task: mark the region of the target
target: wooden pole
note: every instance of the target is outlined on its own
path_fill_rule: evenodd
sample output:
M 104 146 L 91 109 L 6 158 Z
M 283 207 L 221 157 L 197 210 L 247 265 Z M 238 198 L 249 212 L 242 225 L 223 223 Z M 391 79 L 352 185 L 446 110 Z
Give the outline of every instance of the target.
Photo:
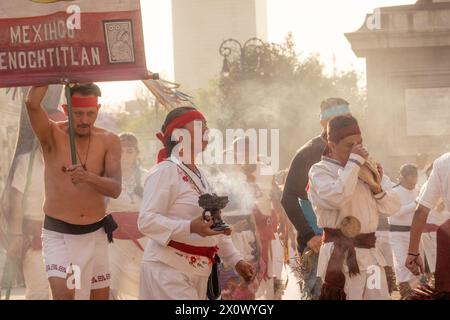
M 70 145 L 71 153 L 71 157 L 72 165 L 76 165 L 77 163 L 77 158 L 75 141 L 75 137 L 73 125 L 72 105 L 71 104 L 71 88 L 69 83 L 65 87 L 65 92 L 67 103 L 68 120 L 69 128 Z

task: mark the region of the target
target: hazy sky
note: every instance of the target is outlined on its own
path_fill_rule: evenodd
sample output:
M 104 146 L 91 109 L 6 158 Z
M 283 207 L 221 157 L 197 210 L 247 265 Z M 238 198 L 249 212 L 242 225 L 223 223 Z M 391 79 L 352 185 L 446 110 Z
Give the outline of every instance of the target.
M 352 51 L 350 45 L 344 36 L 344 32 L 351 32 L 357 30 L 363 23 L 367 13 L 372 13 L 375 8 L 385 6 L 390 6 L 415 3 L 417 0 L 268 0 L 268 33 L 270 42 L 281 42 L 289 31 L 293 33 L 298 52 L 307 53 L 315 52 L 319 53 L 328 73 L 334 69 L 333 56 L 335 56 L 337 70 L 355 69 L 362 73 L 365 69 L 365 61 L 356 57 Z M 171 0 L 141 0 L 143 22 L 147 62 L 149 70 L 160 73 L 165 79 L 172 80 L 173 76 L 172 30 L 171 19 Z M 113 103 L 133 99 L 137 83 L 131 82 L 121 83 L 105 83 L 101 85 L 104 93 L 103 103 Z

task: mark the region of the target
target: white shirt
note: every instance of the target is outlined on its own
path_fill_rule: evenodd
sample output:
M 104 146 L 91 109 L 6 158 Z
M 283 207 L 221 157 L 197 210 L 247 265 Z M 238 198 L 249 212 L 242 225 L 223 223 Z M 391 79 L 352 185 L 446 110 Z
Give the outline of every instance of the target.
M 201 216 L 203 211 L 198 204 L 199 194 L 189 180 L 189 176 L 193 180 L 202 193 L 212 192 L 205 178 L 205 173 L 201 171 L 201 179 L 180 162 L 178 158 L 172 156 L 169 161 L 163 161 L 152 168 L 144 186 L 144 193 L 138 221 L 138 225 L 141 232 L 150 238 L 144 252 L 143 261 L 161 261 L 183 272 L 195 274 L 202 276 L 209 276 L 212 268 L 208 258 L 186 254 L 167 245 L 171 240 L 194 246 L 209 247 L 218 246 L 219 250 L 218 254 L 225 263 L 231 266 L 235 266 L 242 259 L 242 255 L 235 249 L 230 237 L 224 235 L 205 237 L 190 233 L 190 224 L 192 220 Z
M 419 204 L 431 210 L 435 208 L 439 204 L 439 200 L 442 199 L 446 208 L 449 209 L 450 207 L 450 153 L 446 153 L 434 161 L 433 169 L 427 182 L 424 190 L 419 199 Z
M 108 198 L 108 212 L 138 212 L 139 210 L 142 199 L 141 197 L 135 194 L 136 181 L 134 181 L 134 176 L 129 186 L 122 176 L 122 191 L 120 195 L 117 199 Z M 138 183 L 143 187 L 145 181 L 148 175 L 148 171 L 140 168 L 137 169 L 140 171 L 140 181 Z
M 441 197 L 438 201 L 438 205 L 432 209 L 430 211 L 429 215 L 427 219 L 427 223 L 430 224 L 440 225 L 444 222 L 450 218 L 450 213 L 447 208 L 442 208 L 441 209 L 440 204 L 442 204 L 442 199 Z M 422 187 L 420 190 L 420 193 L 417 199 L 418 203 L 419 202 L 426 189 L 428 182 L 426 182 Z
M 393 215 L 388 218 L 390 225 L 407 226 L 411 226 L 414 215 L 415 210 L 417 206 L 416 199 L 419 193 L 418 189 L 416 188 L 412 190 L 407 189 L 400 185 L 393 188 L 394 192 L 398 194 L 400 199 L 401 205 L 401 209 Z
M 400 202 L 398 196 L 392 190 L 390 179 L 385 175 L 381 183 L 383 192 L 374 196 L 368 185 L 358 178 L 359 171 L 365 160 L 359 155 L 351 154 L 346 166 L 342 167 L 338 161 L 325 157 L 317 164 L 313 165 L 309 173 L 309 188 L 308 195 L 317 216 L 318 226 L 322 228 L 339 228 L 342 220 L 348 216 L 355 216 L 361 223 L 361 233 L 369 233 L 376 232 L 380 213 L 392 216 L 400 207 Z M 370 266 L 379 264 L 383 267 L 386 263 L 380 251 L 376 248 L 366 249 L 356 248 L 356 256 L 360 270 L 365 270 Z M 333 243 L 324 243 L 321 248 L 319 256 L 318 276 L 324 279 L 329 259 L 334 245 Z M 344 261 L 344 270 L 348 272 L 348 268 Z
M 113 275 L 111 286 L 111 292 L 115 299 L 135 300 L 139 294 L 139 281 L 140 267 L 143 255 L 143 251 L 139 247 L 134 241 L 122 239 L 114 239 L 114 242 L 108 246 L 109 250 L 109 260 Z M 122 176 L 122 191 L 118 199 L 108 198 L 108 213 L 138 212 L 142 201 L 141 197 L 135 193 L 135 189 L 138 185 L 143 187 L 148 171 L 138 167 L 140 177 L 140 181 L 136 181 L 136 172 L 135 170 L 129 180 Z M 146 236 L 136 240 L 143 249 L 149 240 Z
M 449 211 L 445 209 L 441 210 L 437 210 L 439 209 L 437 208 L 431 210 L 427 219 L 427 223 L 430 224 L 438 225 L 439 226 L 449 219 L 450 219 L 450 213 Z
M 25 205 L 25 209 L 23 213 L 24 218 L 37 221 L 43 221 L 44 216 L 43 205 L 45 198 L 44 169 L 44 161 L 40 149 L 37 149 L 34 155 L 34 159 L 32 167 L 32 171 L 28 188 Z M 30 152 L 19 156 L 17 160 L 17 165 L 14 172 L 12 183 L 12 187 L 14 188 L 23 194 L 25 191 L 30 158 Z

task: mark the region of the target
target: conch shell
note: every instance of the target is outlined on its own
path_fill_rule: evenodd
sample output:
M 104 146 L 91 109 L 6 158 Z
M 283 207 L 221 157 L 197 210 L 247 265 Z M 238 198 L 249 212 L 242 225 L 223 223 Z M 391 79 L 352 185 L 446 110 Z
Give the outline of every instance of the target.
M 361 168 L 359 174 L 359 179 L 366 183 L 371 187 L 375 188 L 379 188 L 381 183 L 382 178 L 377 168 L 377 162 L 372 159 L 368 159 L 365 163 Z

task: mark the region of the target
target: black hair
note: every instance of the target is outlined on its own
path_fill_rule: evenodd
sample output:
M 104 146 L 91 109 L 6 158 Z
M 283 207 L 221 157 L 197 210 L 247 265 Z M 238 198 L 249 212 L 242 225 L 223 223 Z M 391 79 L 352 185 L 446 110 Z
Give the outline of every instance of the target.
M 358 122 L 356 118 L 350 115 L 338 115 L 340 116 L 333 117 L 328 123 L 327 130 L 328 136 L 334 136 L 335 132 L 339 131 L 341 129 L 351 125 L 358 125 Z
M 135 134 L 130 132 L 124 132 L 119 134 L 119 138 L 121 142 L 127 141 L 132 143 L 135 146 L 137 150 L 139 150 L 138 145 L 138 140 Z
M 401 177 L 405 177 L 411 175 L 417 175 L 418 173 L 418 169 L 416 165 L 412 164 L 405 164 L 401 166 L 400 171 L 400 175 Z
M 172 121 L 181 116 L 196 109 L 196 108 L 188 106 L 183 106 L 172 110 L 168 113 L 164 122 L 161 128 L 161 132 L 165 132 L 167 127 Z M 167 150 L 167 157 L 171 154 L 173 149 L 178 143 L 177 141 L 173 141 L 169 138 L 164 142 L 164 146 Z
M 141 179 L 141 171 L 139 167 L 139 160 L 137 160 L 135 164 L 135 169 L 134 167 L 135 174 L 136 188 L 135 186 L 134 192 L 136 195 L 142 198 L 143 194 L 143 187 Z M 139 151 L 138 144 L 138 140 L 135 134 L 130 132 L 124 132 L 119 134 L 119 138 L 121 142 L 125 141 L 129 141 L 133 143 L 134 144 L 137 151 Z
M 73 87 L 71 89 L 71 96 L 72 96 L 76 93 L 77 93 L 83 96 L 88 96 L 93 95 L 99 97 L 101 97 L 101 91 L 99 87 L 96 84 L 92 83 L 86 83 L 84 84 L 77 84 Z

